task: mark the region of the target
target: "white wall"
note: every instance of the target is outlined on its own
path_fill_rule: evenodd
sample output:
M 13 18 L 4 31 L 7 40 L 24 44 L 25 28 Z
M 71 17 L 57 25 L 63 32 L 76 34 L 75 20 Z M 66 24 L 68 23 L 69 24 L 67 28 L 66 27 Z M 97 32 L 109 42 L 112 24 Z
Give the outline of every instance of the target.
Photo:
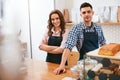
M 83 2 L 87 2 L 91 3 L 93 7 L 100 6 L 115 6 L 120 5 L 120 0 L 73 0 L 66 2 L 66 4 L 67 6 L 65 7 L 69 9 L 74 8 L 79 8 L 80 6 Z M 73 2 L 72 5 L 71 4 L 71 2 Z M 68 7 L 71 6 L 72 6 L 73 7 Z
M 55 0 L 55 9 L 59 9 L 59 10 L 63 11 L 63 9 L 64 9 L 66 4 L 65 0 Z
M 5 0 L 4 3 L 4 11 L 3 9 L 4 13 L 3 16 L 4 14 L 4 19 L 6 22 L 6 27 L 11 27 L 12 26 L 17 28 L 15 29 L 21 30 L 19 29 L 24 28 L 24 30 L 22 29 L 23 32 L 21 33 L 23 33 L 21 39 L 23 41 L 27 41 L 26 37 L 27 35 L 27 33 L 25 32 L 29 32 L 25 30 L 30 30 L 28 29 L 29 23 L 28 9 L 28 5 L 26 4 L 28 4 L 27 0 L 19 0 L 21 1 L 17 0 Z M 21 5 L 22 3 L 22 7 Z
M 31 29 L 31 33 L 32 47 L 32 51 L 33 59 L 39 59 L 45 61 L 46 57 L 46 52 L 39 50 L 38 47 L 43 36 L 44 32 L 47 27 L 47 23 L 49 14 L 51 11 L 52 10 L 54 9 L 54 0 L 30 0 L 30 17 Z
M 30 47 L 29 43 L 30 45 L 29 32 L 29 23 L 28 8 L 28 0 L 3 0 L 4 4 L 3 2 L 4 9 L 3 10 L 4 14 L 3 12 L 4 22 L 4 27 L 7 27 L 5 28 L 9 30 L 6 32 L 10 31 L 10 29 L 14 27 L 16 32 L 16 33 L 20 33 L 19 32 L 21 29 L 21 34 L 20 38 L 22 42 L 27 42 L 28 46 L 28 54 L 30 57 Z
M 120 24 L 110 24 L 112 25 L 105 24 L 107 25 L 102 25 L 103 32 L 105 36 L 107 44 L 108 43 L 120 43 Z
M 16 32 L 17 32 L 18 34 L 21 29 L 21 33 L 20 40 L 23 42 L 27 42 L 28 51 L 28 55 L 30 58 L 32 53 L 32 58 L 35 59 L 39 59 L 44 61 L 46 57 L 46 52 L 44 52 L 38 49 L 39 44 L 42 38 L 44 32 L 47 27 L 47 23 L 49 14 L 54 8 L 54 0 L 4 0 L 5 4 L 4 5 L 5 7 L 4 11 L 4 15 L 5 27 L 8 27 L 5 29 L 11 29 L 9 28 L 14 27 Z

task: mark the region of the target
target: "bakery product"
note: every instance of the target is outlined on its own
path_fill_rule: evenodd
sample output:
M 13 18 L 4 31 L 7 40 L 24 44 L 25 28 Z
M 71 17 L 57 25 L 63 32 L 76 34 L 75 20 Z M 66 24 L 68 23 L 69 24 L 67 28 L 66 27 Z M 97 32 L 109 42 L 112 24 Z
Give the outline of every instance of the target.
M 109 43 L 111 44 L 106 44 L 102 46 L 99 50 L 98 54 L 100 55 L 113 56 L 118 52 L 120 51 L 120 44 L 114 43 Z

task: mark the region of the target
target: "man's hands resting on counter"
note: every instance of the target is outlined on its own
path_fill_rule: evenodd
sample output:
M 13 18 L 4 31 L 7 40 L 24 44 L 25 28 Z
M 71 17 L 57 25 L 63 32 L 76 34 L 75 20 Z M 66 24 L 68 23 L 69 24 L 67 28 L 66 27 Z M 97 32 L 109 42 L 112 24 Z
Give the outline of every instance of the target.
M 54 70 L 54 73 L 57 75 L 61 73 L 64 73 L 66 71 L 65 68 L 65 64 L 70 53 L 70 50 L 67 48 L 65 48 L 62 55 L 62 60 L 59 67 Z
M 54 70 L 54 74 L 58 75 L 62 73 L 65 73 L 66 72 L 65 67 L 66 66 L 60 66 Z

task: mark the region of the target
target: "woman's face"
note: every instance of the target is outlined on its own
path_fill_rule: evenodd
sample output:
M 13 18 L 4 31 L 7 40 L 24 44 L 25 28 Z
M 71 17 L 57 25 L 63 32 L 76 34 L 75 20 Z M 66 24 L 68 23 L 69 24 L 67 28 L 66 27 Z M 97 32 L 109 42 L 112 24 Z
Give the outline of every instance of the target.
M 56 27 L 60 27 L 60 20 L 59 15 L 55 13 L 56 14 L 52 14 L 51 17 L 51 21 L 55 28 Z

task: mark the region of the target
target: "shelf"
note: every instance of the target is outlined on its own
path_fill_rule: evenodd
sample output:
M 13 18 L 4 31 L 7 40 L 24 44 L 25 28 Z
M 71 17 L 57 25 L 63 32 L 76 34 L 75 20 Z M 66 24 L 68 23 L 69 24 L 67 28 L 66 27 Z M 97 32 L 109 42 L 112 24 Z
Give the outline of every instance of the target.
M 66 28 L 70 29 L 74 24 L 75 26 L 75 23 L 66 23 Z
M 102 25 L 120 25 L 120 22 L 105 22 L 101 23 L 97 23 L 99 24 Z M 66 23 L 66 28 L 70 28 L 77 23 Z
M 120 25 L 120 22 L 105 22 L 101 23 L 97 23 L 99 24 L 104 25 Z
M 73 22 L 69 23 L 66 23 L 66 26 L 71 26 L 75 24 L 76 23 L 71 23 Z

